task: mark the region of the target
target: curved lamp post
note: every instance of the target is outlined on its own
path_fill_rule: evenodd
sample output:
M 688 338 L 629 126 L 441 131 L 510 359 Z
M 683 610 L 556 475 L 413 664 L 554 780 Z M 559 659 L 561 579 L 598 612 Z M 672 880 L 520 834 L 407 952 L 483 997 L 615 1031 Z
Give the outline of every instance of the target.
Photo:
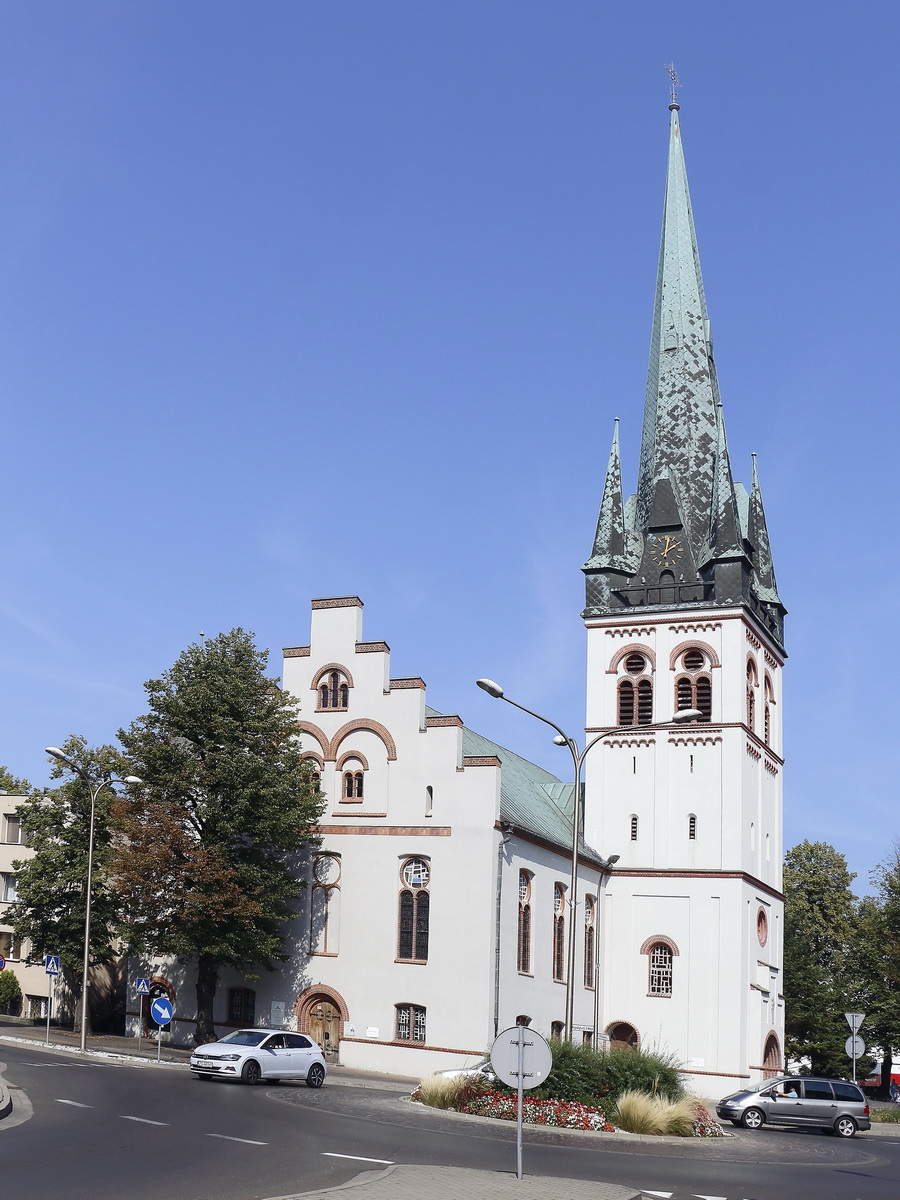
M 570 916 L 567 948 L 565 1038 L 571 1042 L 573 1027 L 574 993 L 574 970 L 576 954 L 576 939 L 575 918 L 577 898 L 579 836 L 582 822 L 583 802 L 581 795 L 581 777 L 583 762 L 589 751 L 606 737 L 643 730 L 658 729 L 669 724 L 682 724 L 701 719 L 703 715 L 698 709 L 679 709 L 669 722 L 616 727 L 597 734 L 579 751 L 576 741 L 567 735 L 556 723 L 516 702 L 505 695 L 502 687 L 493 680 L 483 678 L 476 681 L 478 687 L 494 698 L 503 700 L 556 730 L 557 736 L 552 739 L 555 745 L 567 747 L 571 754 L 574 772 L 573 813 L 570 888 Z
M 93 780 L 85 770 L 59 748 L 50 746 L 45 748 L 45 752 L 67 766 L 87 784 L 90 794 L 90 812 L 88 858 L 86 884 L 86 903 L 83 972 L 81 1005 L 82 1009 L 80 1044 L 81 1051 L 86 1049 L 86 1032 L 88 1013 L 88 984 L 91 914 L 93 857 L 96 799 L 102 789 L 107 786 L 113 791 L 113 783 L 121 783 L 139 785 L 144 781 L 135 776 L 126 776 L 123 780 L 113 777 Z

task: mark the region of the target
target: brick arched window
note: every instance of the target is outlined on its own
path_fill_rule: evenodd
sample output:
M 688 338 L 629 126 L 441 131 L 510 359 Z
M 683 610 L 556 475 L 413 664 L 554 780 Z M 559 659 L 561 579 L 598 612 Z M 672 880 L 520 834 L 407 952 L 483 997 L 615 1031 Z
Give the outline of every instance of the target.
M 355 771 L 344 771 L 343 780 L 343 796 L 344 800 L 359 800 L 363 799 L 364 793 L 364 775 L 361 770 Z
M 621 665 L 626 675 L 618 682 L 617 695 L 617 725 L 622 726 L 649 724 L 653 721 L 653 686 L 650 674 L 651 667 L 647 656 L 641 653 L 634 652 L 627 655 Z
M 520 871 L 518 885 L 517 968 L 518 972 L 524 974 L 531 974 L 531 877 L 527 871 Z
M 317 694 L 317 711 L 329 710 L 346 711 L 349 705 L 349 690 L 351 685 L 349 675 L 337 665 L 323 668 L 314 686 Z
M 427 962 L 430 919 L 430 895 L 428 889 L 430 878 L 430 866 L 424 859 L 412 858 L 404 861 L 401 867 L 401 885 L 398 910 L 398 961 Z
M 565 978 L 565 886 L 557 882 L 554 886 L 554 901 L 552 953 L 553 980 L 562 982 Z
M 691 648 L 682 655 L 680 661 L 680 672 L 676 679 L 675 690 L 676 710 L 687 708 L 698 709 L 702 715 L 701 719 L 709 722 L 712 718 L 712 696 L 711 679 L 708 673 L 709 661 L 706 655 L 698 648 Z
M 646 940 L 641 947 L 641 953 L 648 955 L 648 997 L 671 997 L 673 993 L 673 962 L 679 951 L 674 941 L 666 935 L 656 934 Z

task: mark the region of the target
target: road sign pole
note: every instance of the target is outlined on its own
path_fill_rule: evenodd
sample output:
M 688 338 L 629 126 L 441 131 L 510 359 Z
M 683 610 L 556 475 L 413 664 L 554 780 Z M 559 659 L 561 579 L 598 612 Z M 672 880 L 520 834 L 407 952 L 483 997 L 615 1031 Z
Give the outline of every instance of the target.
M 523 1120 L 523 1087 L 524 1065 L 524 1026 L 519 1024 L 517 1028 L 518 1035 L 517 1040 L 517 1180 L 523 1179 L 522 1156 Z
M 52 1003 L 54 984 L 54 976 L 48 974 L 48 990 L 47 1005 L 46 1028 L 46 1036 L 45 1041 L 48 1046 L 50 1043 L 50 1028 Z

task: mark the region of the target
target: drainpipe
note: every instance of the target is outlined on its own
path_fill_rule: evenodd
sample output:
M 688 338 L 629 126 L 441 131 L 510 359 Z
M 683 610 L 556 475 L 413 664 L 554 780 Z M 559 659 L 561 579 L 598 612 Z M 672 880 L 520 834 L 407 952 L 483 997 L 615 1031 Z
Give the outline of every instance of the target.
M 499 1032 L 500 991 L 501 969 L 501 906 L 504 850 L 512 835 L 512 827 L 504 824 L 501 828 L 501 836 L 498 846 L 496 907 L 495 920 L 495 975 L 494 998 L 494 1037 L 496 1038 Z
M 600 1016 L 601 1004 L 600 990 L 604 981 L 601 970 L 601 952 L 604 946 L 602 931 L 605 912 L 603 901 L 604 879 L 611 877 L 613 867 L 619 859 L 620 855 L 611 855 L 600 869 L 598 884 L 597 909 L 595 923 L 594 1008 L 594 1037 L 593 1044 L 595 1049 L 599 1050 L 601 1046 Z

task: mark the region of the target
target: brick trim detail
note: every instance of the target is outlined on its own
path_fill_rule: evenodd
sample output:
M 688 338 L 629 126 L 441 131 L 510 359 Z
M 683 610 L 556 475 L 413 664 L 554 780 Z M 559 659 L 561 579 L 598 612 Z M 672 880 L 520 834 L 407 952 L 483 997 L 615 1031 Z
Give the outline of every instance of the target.
M 456 727 L 464 728 L 464 723 L 458 715 L 443 715 L 432 717 L 425 717 L 425 728 Z
M 390 646 L 385 641 L 375 641 L 373 642 L 357 642 L 355 645 L 355 653 L 390 653 Z
M 673 939 L 666 935 L 660 934 L 655 934 L 646 939 L 643 943 L 640 949 L 640 954 L 649 954 L 652 947 L 657 944 L 664 944 L 672 951 L 673 955 L 679 956 L 680 952 L 676 944 Z
M 325 1000 L 333 1004 L 337 1007 L 343 1022 L 349 1021 L 349 1011 L 343 996 L 335 989 L 326 985 L 315 985 L 306 988 L 298 996 L 294 1004 L 294 1013 L 298 1022 L 298 1032 L 309 1033 L 309 1015 L 314 1004 L 321 1000 Z
M 463 756 L 463 766 L 467 767 L 488 766 L 501 767 L 502 763 L 500 757 L 490 755 L 484 756 Z
M 316 724 L 303 720 L 299 720 L 297 724 L 300 730 L 313 736 L 319 744 L 325 761 L 330 757 L 329 752 L 329 740 L 326 734 Z
M 345 723 L 332 737 L 329 747 L 329 758 L 335 758 L 338 748 L 343 740 L 352 733 L 358 731 L 368 731 L 377 735 L 382 741 L 386 747 L 388 760 L 392 761 L 397 759 L 396 745 L 392 736 L 388 729 L 380 723 L 371 719 L 363 718 Z
M 398 690 L 417 689 L 425 690 L 426 686 L 425 681 L 420 677 L 409 677 L 405 678 L 390 679 L 389 684 L 390 691 Z
M 412 837 L 417 836 L 430 836 L 447 837 L 451 835 L 451 827 L 429 826 L 367 826 L 345 825 L 316 825 L 312 831 L 317 835 L 329 836 L 336 835 L 363 835 Z M 366 814 L 353 813 L 355 818 Z
M 343 664 L 333 662 L 324 665 L 318 669 L 310 686 L 310 690 L 317 690 L 321 683 L 324 676 L 329 673 L 335 671 L 340 673 L 345 677 L 345 681 L 350 688 L 354 686 L 351 674 Z M 336 711 L 330 708 L 322 711 Z
M 737 879 L 783 903 L 785 897 L 782 893 L 746 872 L 738 871 L 690 870 L 651 870 L 635 868 L 631 869 L 619 869 L 617 865 L 612 872 L 611 878 L 622 876 L 648 879 L 683 878 L 722 879 Z
M 361 752 L 352 750 L 344 753 L 336 763 L 336 770 L 342 770 L 345 762 L 351 758 L 355 758 L 361 762 L 365 770 L 369 770 L 369 764 L 365 756 Z
M 640 643 L 632 643 L 618 649 L 613 655 L 606 670 L 607 674 L 616 674 L 620 663 L 629 655 L 633 653 L 639 653 L 650 661 L 651 672 L 656 670 L 656 656 L 654 650 Z
M 672 649 L 669 658 L 670 669 L 675 671 L 678 658 L 690 650 L 696 650 L 704 654 L 709 660 L 711 668 L 717 668 L 722 665 L 715 650 L 708 643 L 693 639 L 681 642 Z
M 326 609 L 334 609 L 348 607 L 364 607 L 363 603 L 358 596 L 347 596 L 343 597 L 337 597 L 313 599 L 311 602 L 311 608 L 313 611 Z
M 484 1057 L 484 1050 L 461 1049 L 432 1045 L 425 1043 L 409 1041 L 387 1040 L 370 1038 L 350 1037 L 342 1037 L 342 1041 L 366 1044 L 372 1044 L 417 1050 L 422 1050 L 465 1055 L 470 1056 Z
M 298 647 L 289 647 L 283 648 L 283 658 L 307 657 L 310 656 L 310 646 L 300 646 Z

